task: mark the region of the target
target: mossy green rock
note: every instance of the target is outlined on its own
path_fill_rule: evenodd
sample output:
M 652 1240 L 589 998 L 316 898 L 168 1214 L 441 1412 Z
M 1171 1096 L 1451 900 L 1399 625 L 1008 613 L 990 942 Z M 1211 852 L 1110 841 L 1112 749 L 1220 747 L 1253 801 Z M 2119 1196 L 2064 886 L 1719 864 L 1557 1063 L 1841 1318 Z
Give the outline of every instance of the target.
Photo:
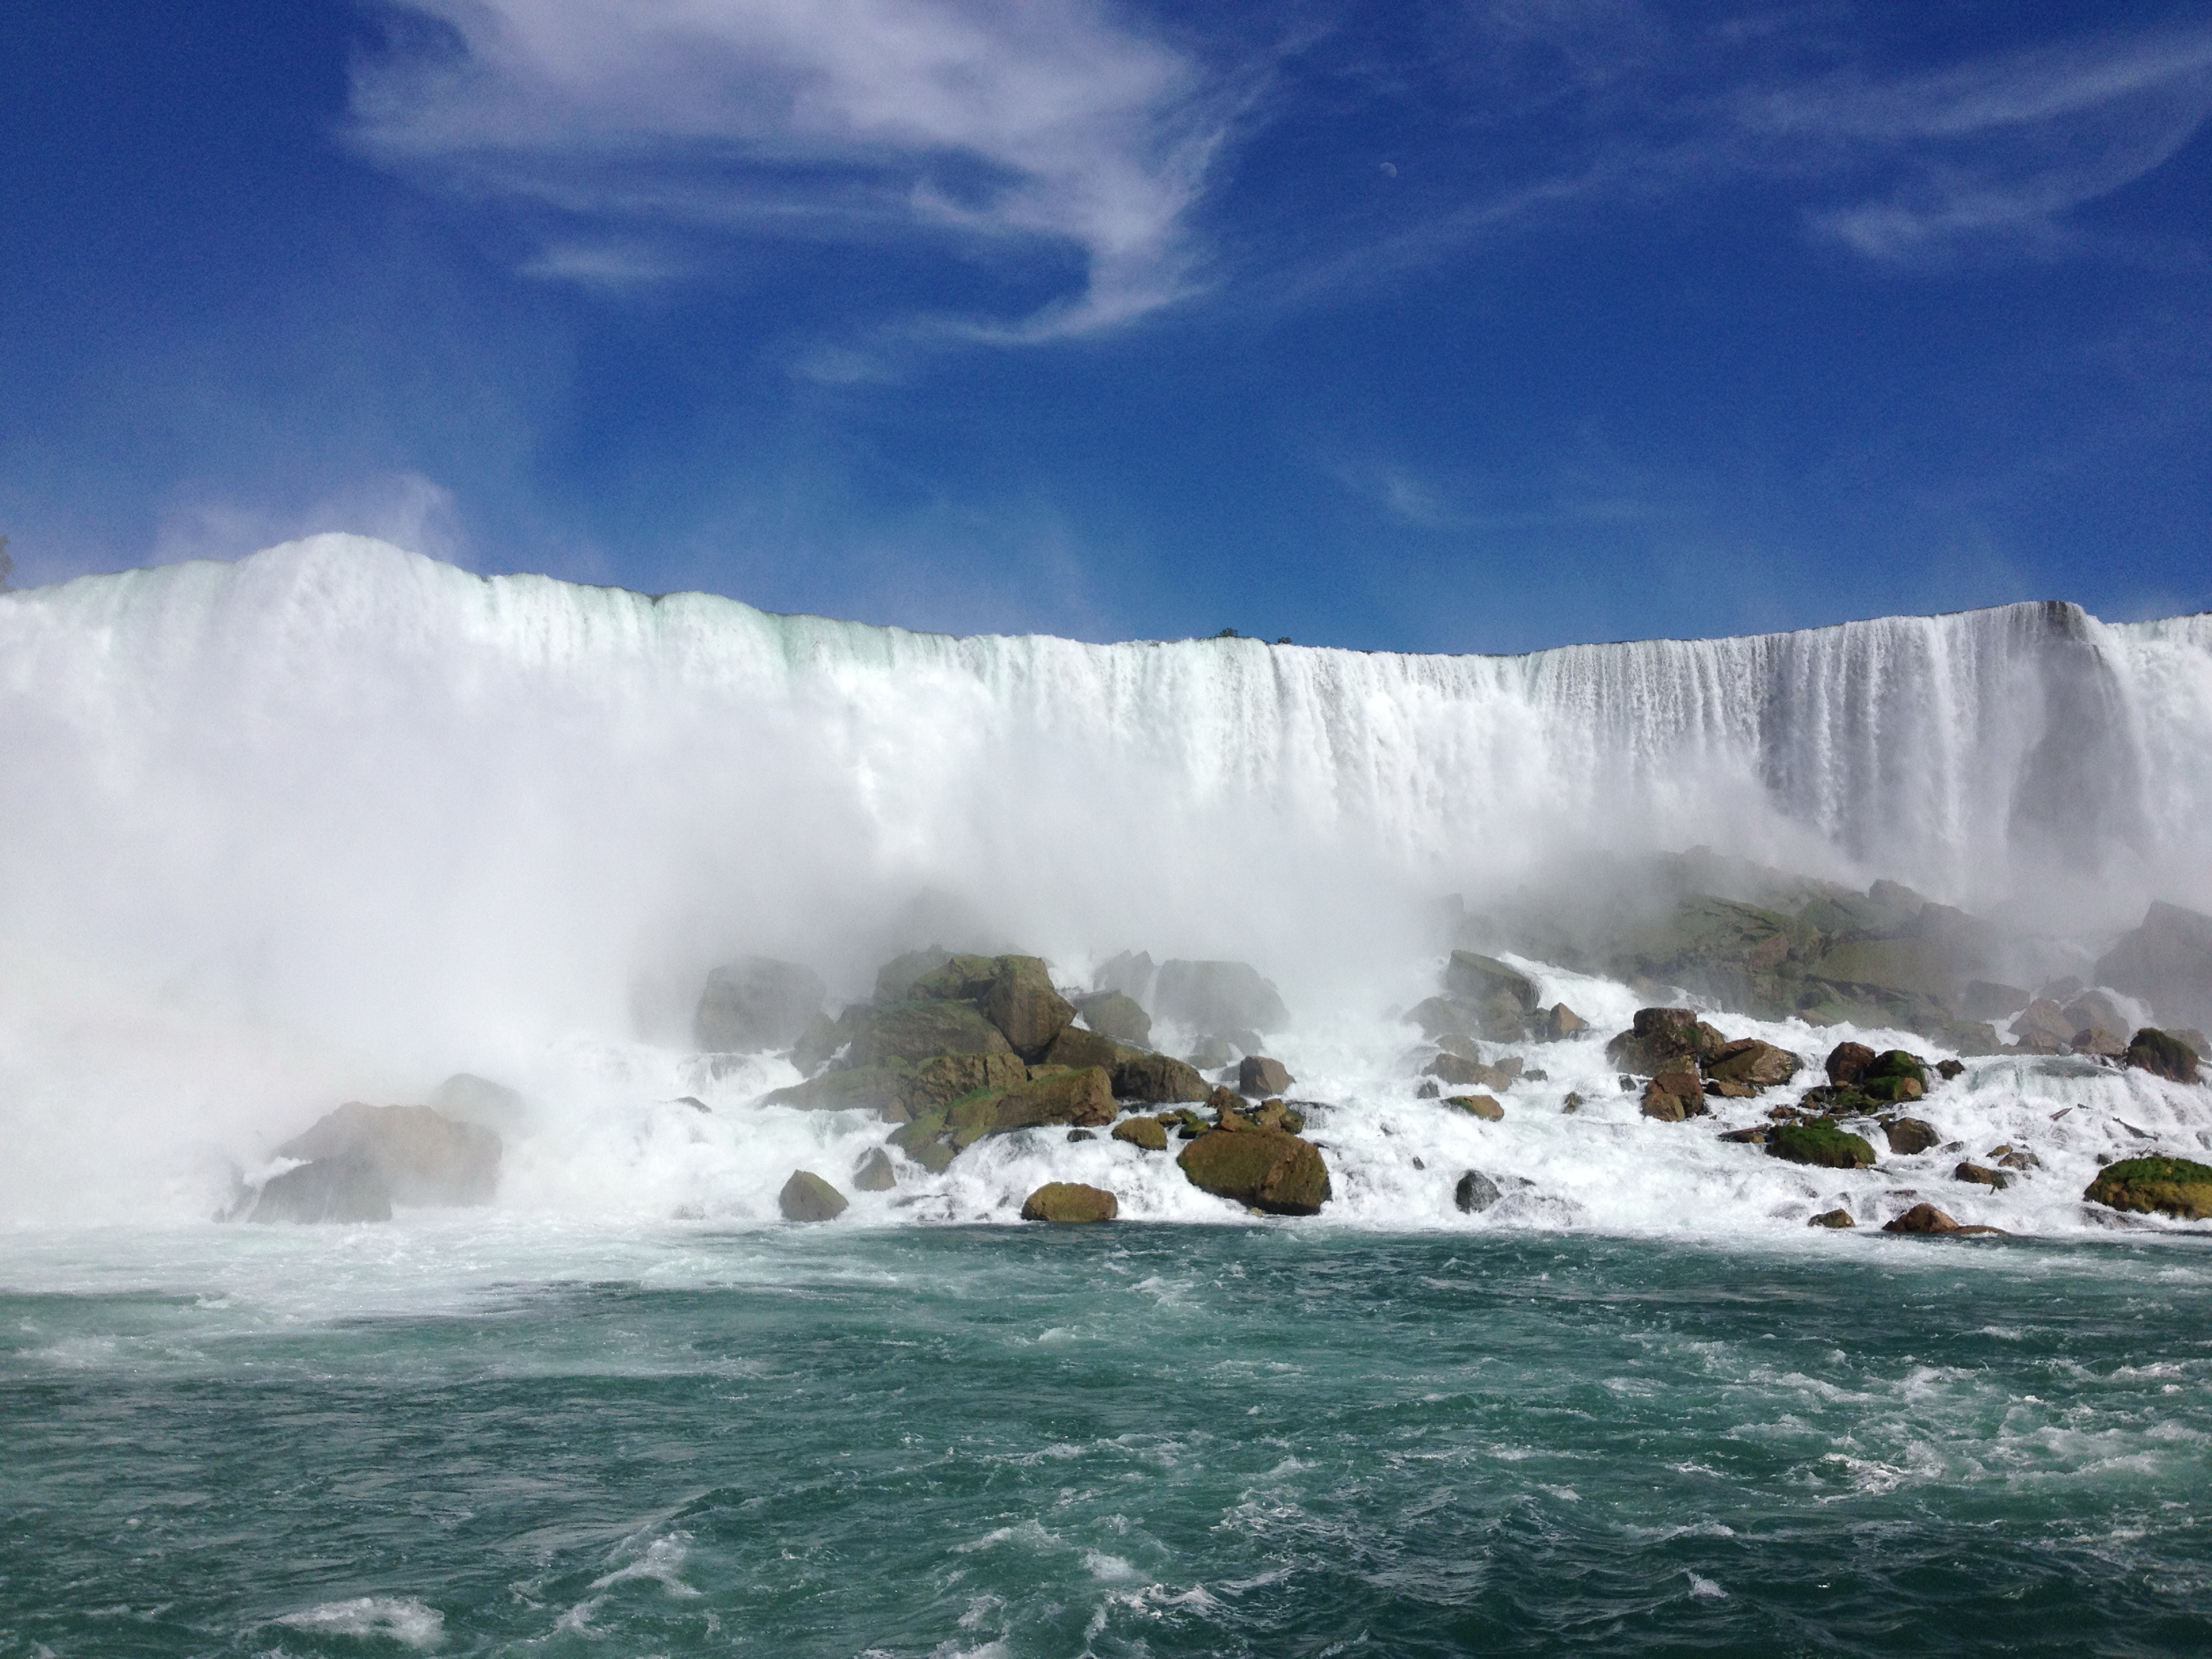
M 1048 1125 L 1099 1127 L 1113 1122 L 1115 1109 L 1109 1076 L 1102 1067 L 1066 1071 L 1040 1070 L 1018 1088 L 979 1093 L 951 1103 L 945 1110 L 945 1123 L 957 1148 L 963 1148 L 984 1135 Z
M 1177 1162 L 1191 1182 L 1203 1190 L 1271 1214 L 1315 1215 L 1333 1194 L 1328 1170 L 1318 1149 L 1303 1139 L 1285 1132 L 1243 1126 L 1234 1129 L 1215 1128 L 1187 1144 Z
M 1157 1119 L 1151 1117 L 1134 1117 L 1118 1123 L 1113 1127 L 1111 1138 L 1152 1152 L 1166 1151 L 1168 1140 L 1165 1127 Z
M 918 980 L 949 962 L 952 954 L 941 947 L 935 946 L 904 953 L 879 968 L 875 985 L 874 1001 L 878 1006 L 886 1006 L 907 1000 Z
M 1024 1221 L 1070 1224 L 1094 1223 L 1114 1220 L 1118 1216 L 1118 1200 L 1113 1193 L 1082 1183 L 1051 1182 L 1035 1189 L 1025 1200 L 1020 1214 Z
M 1127 1051 L 1103 1034 L 1070 1025 L 1059 1031 L 1045 1051 L 1041 1062 L 1046 1066 L 1079 1068 L 1098 1066 L 1112 1071 L 1116 1068 Z
M 995 975 L 979 998 L 980 1011 L 1006 1037 L 1015 1051 L 1033 1063 L 1042 1060 L 1055 1037 L 1075 1018 L 1075 1008 L 1054 988 L 1046 963 L 1036 957 L 1011 955 L 997 957 Z
M 810 1170 L 796 1170 L 779 1194 L 779 1211 L 786 1220 L 804 1223 L 832 1220 L 848 1207 L 848 1200 L 829 1182 Z
M 2191 1084 L 2197 1082 L 2200 1056 L 2188 1043 L 2158 1028 L 2146 1027 L 2136 1030 L 2126 1051 L 2125 1064 L 2177 1083 Z
M 1767 1154 L 1796 1164 L 1839 1169 L 1868 1168 L 1876 1161 L 1874 1149 L 1866 1139 L 1844 1131 L 1826 1120 L 1816 1120 L 1812 1122 L 1777 1124 L 1769 1133 L 1766 1143 Z
M 2212 1219 L 2212 1166 L 2178 1158 L 2151 1157 L 2119 1161 L 2102 1170 L 2084 1192 L 2085 1200 L 2118 1210 L 2143 1213 L 2161 1213 L 2184 1219 Z
M 908 1002 L 876 1012 L 860 1036 L 855 1040 L 851 1058 L 857 1066 L 880 1065 L 893 1059 L 915 1063 L 939 1054 L 1012 1053 L 1013 1048 L 1004 1034 L 969 1002 L 927 1000 Z
M 946 958 L 935 968 L 915 977 L 898 1000 L 976 1000 L 990 988 L 999 972 L 999 957 L 958 953 Z

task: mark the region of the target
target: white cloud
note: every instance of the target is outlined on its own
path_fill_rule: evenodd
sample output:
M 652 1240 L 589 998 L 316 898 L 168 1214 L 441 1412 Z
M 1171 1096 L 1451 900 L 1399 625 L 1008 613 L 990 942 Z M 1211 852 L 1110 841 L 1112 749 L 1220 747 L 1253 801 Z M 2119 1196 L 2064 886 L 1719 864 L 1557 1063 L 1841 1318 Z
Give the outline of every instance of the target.
M 382 160 L 458 189 L 623 225 L 624 234 L 574 246 L 622 249 L 621 272 L 647 260 L 638 239 L 653 228 L 874 240 L 921 228 L 985 249 L 1054 242 L 1079 252 L 1086 274 L 1081 289 L 999 334 L 1008 338 L 1079 332 L 1138 317 L 1192 291 L 1194 256 L 1187 224 L 1221 131 L 1196 66 L 1168 46 L 1118 25 L 1092 0 L 666 0 L 617 6 L 599 0 L 411 0 L 407 11 L 443 25 L 444 33 L 358 72 L 353 106 L 357 139 Z M 538 274 L 586 281 L 606 260 L 552 249 L 539 260 Z

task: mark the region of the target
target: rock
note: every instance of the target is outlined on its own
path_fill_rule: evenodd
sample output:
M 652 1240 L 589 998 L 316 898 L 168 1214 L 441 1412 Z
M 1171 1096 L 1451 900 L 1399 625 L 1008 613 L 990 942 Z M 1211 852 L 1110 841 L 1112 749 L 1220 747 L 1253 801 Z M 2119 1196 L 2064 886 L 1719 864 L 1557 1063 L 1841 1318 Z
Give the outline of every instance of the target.
M 1248 1054 L 1240 1061 L 1238 1091 L 1244 1096 L 1255 1097 L 1281 1094 L 1295 1080 L 1279 1061 L 1263 1055 Z
M 448 1117 L 461 1121 L 477 1123 L 496 1130 L 518 1124 L 526 1114 L 525 1097 L 514 1089 L 476 1074 L 459 1073 L 448 1077 L 432 1091 L 427 1103 Z
M 1619 1034 L 1609 1042 L 1606 1052 L 1612 1063 L 1648 1078 L 1671 1070 L 1695 1070 L 1701 1056 L 1723 1044 L 1719 1031 L 1698 1020 L 1693 1009 L 1652 1006 L 1637 1012 L 1631 1030 Z
M 1473 1037 L 1455 1033 L 1448 1033 L 1436 1039 L 1436 1045 L 1440 1052 L 1454 1054 L 1479 1063 L 1483 1058 L 1481 1046 Z
M 1732 1099 L 1753 1098 L 1761 1091 L 1751 1085 L 1725 1079 L 1707 1079 L 1704 1084 L 1704 1092 L 1709 1097 Z
M 1954 1080 L 1964 1073 L 1966 1068 L 1962 1061 L 1956 1059 L 1946 1059 L 1937 1063 L 1936 1070 L 1940 1077 L 1946 1081 Z
M 1970 1020 L 2002 1020 L 2025 1009 L 2033 1000 L 2031 994 L 2021 987 L 1978 979 L 1966 985 L 1959 998 L 1959 1012 Z
M 489 1202 L 496 1188 L 503 1146 L 497 1133 L 479 1125 L 457 1121 L 427 1106 L 373 1106 L 350 1102 L 318 1121 L 307 1131 L 275 1148 L 277 1156 L 317 1161 L 360 1159 L 373 1169 L 392 1203 L 410 1206 L 475 1206 Z M 339 1181 L 342 1172 L 333 1171 L 330 1180 Z
M 1209 1089 L 1200 1073 L 1192 1066 L 1164 1055 L 1146 1054 L 1122 1058 L 1115 1066 L 1112 1077 L 1113 1091 L 1121 1097 L 1150 1104 L 1204 1100 Z
M 2212 1025 L 2212 917 L 2164 902 L 2153 902 L 2140 927 L 2124 937 L 2095 965 L 2098 981 L 2127 995 L 2146 1000 L 2167 1021 Z
M 895 1170 L 890 1158 L 881 1147 L 872 1149 L 855 1166 L 852 1182 L 858 1191 L 877 1192 L 892 1190 L 896 1185 Z
M 803 1073 L 811 1075 L 832 1061 L 854 1041 L 866 1024 L 872 1011 L 857 1004 L 842 1011 L 835 1020 L 818 1013 L 792 1046 L 791 1060 Z
M 1501 1121 L 1504 1115 L 1501 1103 L 1487 1095 L 1457 1095 L 1445 1097 L 1440 1103 L 1486 1121 Z
M 1954 1180 L 1972 1184 L 1978 1184 L 2001 1190 L 2010 1185 L 2010 1176 L 2004 1172 L 1963 1160 L 1955 1166 L 1951 1176 Z
M 2212 1043 L 2209 1043 L 2204 1033 L 2193 1028 L 2176 1026 L 2164 1027 L 2166 1035 L 2186 1046 L 2197 1055 L 2201 1062 L 2209 1055 L 2212 1055 Z
M 1153 1005 L 1157 1016 L 1191 1029 L 1211 1032 L 1247 1028 L 1256 1032 L 1279 1030 L 1289 1024 L 1289 1015 L 1276 988 L 1248 963 L 1233 961 L 1192 961 L 1176 959 L 1161 964 L 1156 983 Z
M 2102 990 L 2091 989 L 2068 1002 L 2061 1010 L 2063 1021 L 2077 1030 L 2091 1029 L 2124 1034 L 2132 1028 L 2132 1022 L 2125 1010 L 2110 995 Z
M 1133 1117 L 1115 1123 L 1110 1138 L 1152 1152 L 1164 1152 L 1168 1144 L 1166 1128 L 1156 1117 Z
M 1876 1103 L 1889 1103 L 1924 1097 L 1927 1086 L 1926 1062 L 1907 1051 L 1894 1049 L 1881 1053 L 1864 1070 L 1855 1086 L 1865 1096 Z
M 1419 1026 L 1425 1039 L 1433 1042 L 1447 1036 L 1470 1036 L 1478 1030 L 1480 1023 L 1480 1011 L 1468 1005 L 1440 996 L 1431 996 L 1408 1010 L 1403 1018 Z
M 1754 1090 L 1785 1084 L 1796 1074 L 1802 1063 L 1796 1054 L 1758 1039 L 1747 1038 L 1719 1045 L 1705 1054 L 1701 1070 L 1708 1079 L 1743 1084 Z
M 1808 1225 L 1830 1229 L 1843 1229 L 1855 1227 L 1855 1222 L 1848 1209 L 1835 1208 L 1814 1216 L 1808 1222 Z
M 2042 1038 L 2052 1047 L 2043 1051 L 2055 1053 L 2068 1044 L 2077 1026 L 2066 1019 L 2058 1004 L 2049 998 L 2038 997 L 2014 1019 L 2014 1037 L 2025 1047 L 2031 1036 Z
M 1092 1223 L 1115 1220 L 1118 1214 L 1118 1200 L 1112 1192 L 1078 1182 L 1049 1182 L 1035 1189 L 1025 1200 L 1021 1211 L 1022 1220 L 1066 1224 Z
M 1722 1133 L 1717 1138 L 1723 1142 L 1740 1144 L 1764 1145 L 1769 1132 L 1765 1126 L 1755 1126 Z
M 2138 1029 L 2125 1050 L 2125 1064 L 2179 1084 L 2196 1084 L 2199 1079 L 2199 1054 L 2191 1045 L 2174 1036 L 2153 1027 Z
M 1251 1127 L 1231 1131 L 1217 1127 L 1187 1144 L 1177 1161 L 1190 1182 L 1205 1191 L 1273 1214 L 1304 1215 L 1316 1214 L 1332 1195 L 1328 1171 L 1318 1149 L 1310 1142 L 1285 1132 Z
M 1882 1231 L 1888 1233 L 1928 1235 L 1956 1233 L 1961 1231 L 1960 1224 L 1946 1212 L 1925 1201 L 1913 1206 L 1885 1224 Z
M 1545 1040 L 1551 1041 L 1565 1040 L 1579 1035 L 1588 1030 L 1588 1022 L 1561 1001 L 1545 1012 L 1538 1034 Z
M 836 1188 L 817 1174 L 804 1170 L 794 1171 L 779 1194 L 778 1207 L 784 1220 L 798 1223 L 811 1223 L 832 1220 L 848 1207 L 847 1200 Z
M 1044 962 L 1034 957 L 1011 955 L 996 957 L 996 972 L 977 1005 L 985 1017 L 1001 1031 L 1014 1051 L 1032 1064 L 1042 1060 L 1056 1036 L 1075 1018 L 1075 1007 L 1054 989 Z
M 760 956 L 749 956 L 711 969 L 695 1015 L 694 1039 L 702 1051 L 754 1052 L 792 1047 L 820 1014 L 828 989 L 817 975 L 801 964 Z
M 1766 1144 L 1767 1155 L 1800 1164 L 1842 1169 L 1870 1167 L 1876 1160 L 1873 1148 L 1864 1139 L 1844 1131 L 1828 1120 L 1818 1119 L 1808 1122 L 1777 1123 L 1769 1133 Z
M 1075 999 L 1075 1006 L 1091 1030 L 1117 1042 L 1141 1048 L 1149 1044 L 1152 1020 L 1142 1006 L 1133 998 L 1120 991 L 1105 990 Z
M 1304 1115 L 1279 1099 L 1267 1099 L 1250 1113 L 1251 1121 L 1260 1127 L 1284 1130 L 1293 1134 L 1302 1133 L 1305 1122 Z
M 372 1159 L 357 1153 L 346 1153 L 310 1161 L 270 1178 L 262 1185 L 248 1218 L 252 1223 L 332 1224 L 380 1223 L 392 1219 L 392 1199 L 388 1185 Z
M 1112 1071 L 1119 1066 L 1125 1052 L 1118 1043 L 1102 1034 L 1070 1024 L 1057 1033 L 1042 1055 L 1042 1062 L 1044 1066 L 1078 1068 L 1096 1066 Z
M 913 1114 L 914 1068 L 902 1065 L 861 1067 L 826 1072 L 803 1083 L 773 1091 L 763 1096 L 760 1103 L 814 1110 L 868 1110 L 884 1116 L 887 1121 L 902 1121 Z
M 1803 963 L 1818 948 L 1819 936 L 1813 927 L 1775 910 L 1708 893 L 1684 896 L 1663 912 L 1640 915 L 1626 927 L 1599 964 L 1618 977 L 1677 987 L 1723 1005 L 1777 1018 L 1790 1012 Z M 1644 906 L 1631 902 L 1628 911 L 1643 913 Z
M 2047 1000 L 2061 1005 L 2071 1000 L 2085 988 L 2083 981 L 2076 976 L 2067 975 L 2048 982 L 2037 990 L 2036 1000 Z
M 2111 1030 L 2100 1027 L 2089 1027 L 2075 1031 L 2069 1045 L 2075 1054 L 2116 1059 L 2124 1056 L 2129 1046 L 2126 1039 Z
M 1890 1151 L 1899 1156 L 1911 1156 L 1931 1150 L 1941 1144 L 1942 1137 L 1933 1126 L 1924 1121 L 1911 1117 L 1900 1117 L 1893 1120 L 1883 1127 Z
M 1833 988 L 1845 996 L 1873 994 L 1946 1000 L 1957 991 L 1966 970 L 1976 965 L 1972 953 L 1963 953 L 1950 941 L 1941 938 L 1910 937 L 1859 939 L 1841 944 L 1823 954 L 1806 969 L 1806 978 Z
M 1826 1060 L 1826 1072 L 1832 1084 L 1845 1086 L 1856 1085 L 1876 1060 L 1876 1053 L 1868 1046 L 1854 1042 L 1844 1042 L 1832 1049 Z
M 1692 1071 L 1668 1071 L 1652 1078 L 1644 1091 L 1640 1109 L 1644 1116 L 1664 1121 L 1680 1121 L 1689 1117 L 1709 1115 L 1701 1082 Z
M 1464 1213 L 1477 1213 L 1488 1210 L 1498 1202 L 1503 1195 L 1496 1183 L 1480 1171 L 1470 1170 L 1462 1174 L 1455 1188 L 1454 1198 L 1456 1209 Z
M 1094 994 L 1118 994 L 1141 1004 L 1152 996 L 1158 969 L 1147 952 L 1123 952 L 1111 958 L 1099 969 L 1093 980 Z
M 1571 1091 L 1564 1097 L 1560 1109 L 1563 1115 L 1571 1115 L 1577 1112 L 1585 1103 L 1583 1096 L 1577 1092 Z
M 1445 988 L 1452 997 L 1480 1009 L 1486 1009 L 1494 1000 L 1507 999 L 1523 1014 L 1534 1012 L 1539 1003 L 1536 985 L 1520 971 L 1495 958 L 1464 950 L 1453 950 L 1444 972 Z
M 985 1135 L 1042 1126 L 1103 1127 L 1115 1121 L 1115 1109 L 1109 1076 L 1102 1067 L 1064 1072 L 1037 1071 L 1021 1086 L 957 1100 L 945 1109 L 945 1121 L 957 1148 L 963 1148 Z
M 859 1066 L 878 1065 L 892 1060 L 918 1062 L 939 1054 L 1014 1053 L 1006 1035 L 969 1002 L 951 1000 L 915 1000 L 874 1011 L 854 1043 L 849 1062 Z
M 886 1006 L 907 1000 L 916 981 L 951 961 L 952 953 L 935 945 L 927 949 L 904 953 L 878 969 L 873 999 L 878 1006 Z
M 2212 1218 L 2212 1166 L 2179 1158 L 2151 1157 L 2118 1160 L 2103 1169 L 2083 1193 L 2085 1200 L 2117 1210 L 2142 1213 L 2162 1213 L 2179 1218 L 2197 1220 Z

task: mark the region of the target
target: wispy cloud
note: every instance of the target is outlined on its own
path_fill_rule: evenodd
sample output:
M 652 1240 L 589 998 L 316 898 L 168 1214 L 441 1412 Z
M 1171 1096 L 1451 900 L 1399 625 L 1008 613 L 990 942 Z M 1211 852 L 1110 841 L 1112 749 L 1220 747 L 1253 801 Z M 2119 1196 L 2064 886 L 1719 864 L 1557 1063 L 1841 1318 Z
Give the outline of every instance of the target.
M 1185 55 L 1115 21 L 1091 0 L 672 0 L 621 6 L 597 0 L 410 0 L 402 45 L 356 75 L 353 131 L 367 150 L 395 167 L 482 198 L 529 204 L 611 234 L 563 237 L 537 257 L 532 274 L 613 287 L 669 275 L 676 264 L 650 246 L 655 231 L 822 238 L 867 242 L 921 233 L 949 239 L 986 257 L 1045 246 L 1079 256 L 1080 286 L 1018 319 L 970 319 L 974 332 L 1012 340 L 1083 333 L 1133 319 L 1189 295 L 1199 279 L 1188 216 L 1204 185 L 1223 126 L 1212 88 Z

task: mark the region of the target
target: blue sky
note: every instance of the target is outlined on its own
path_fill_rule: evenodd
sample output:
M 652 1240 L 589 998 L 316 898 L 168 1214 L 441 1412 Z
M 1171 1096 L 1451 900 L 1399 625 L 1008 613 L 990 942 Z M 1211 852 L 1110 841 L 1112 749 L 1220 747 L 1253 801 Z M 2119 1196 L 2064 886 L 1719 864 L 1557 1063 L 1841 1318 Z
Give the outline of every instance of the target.
M 1642 3 L 1627 0 L 1176 7 L 1044 0 L 425 0 L 420 4 L 25 3 L 1 9 L 0 517 L 21 584 L 357 528 L 484 570 L 523 569 L 952 631 L 1046 630 L 1097 639 L 1241 631 L 1387 649 L 1494 651 L 1647 635 L 1707 635 L 2056 596 L 2124 618 L 2212 605 L 2212 6 Z

